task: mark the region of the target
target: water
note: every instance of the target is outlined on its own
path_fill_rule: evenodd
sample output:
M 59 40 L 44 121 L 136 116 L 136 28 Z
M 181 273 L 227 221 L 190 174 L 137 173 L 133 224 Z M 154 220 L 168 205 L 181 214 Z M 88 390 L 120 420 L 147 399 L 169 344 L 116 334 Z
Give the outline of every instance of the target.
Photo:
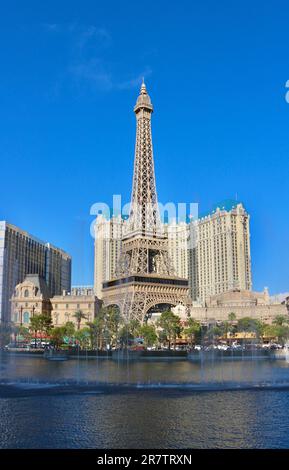
M 199 365 L 182 360 L 176 361 L 149 361 L 124 363 L 107 360 L 70 360 L 66 362 L 53 363 L 37 357 L 14 357 L 6 355 L 2 359 L 0 371 L 0 383 L 14 383 L 12 390 L 0 386 L 0 448 L 213 448 L 289 448 L 289 389 L 248 390 L 224 391 L 221 386 L 230 383 L 245 384 L 254 382 L 272 384 L 289 383 L 289 365 L 284 361 L 239 361 Z M 183 385 L 208 384 L 208 391 L 197 391 Z M 133 386 L 105 388 L 107 382 L 115 384 L 128 382 Z M 137 384 L 160 384 L 156 389 L 137 388 Z M 209 386 L 218 383 L 221 390 L 215 390 Z M 31 387 L 23 386 L 23 382 L 29 379 Z M 171 388 L 170 384 L 181 384 L 180 388 Z M 97 383 L 105 386 L 90 386 Z

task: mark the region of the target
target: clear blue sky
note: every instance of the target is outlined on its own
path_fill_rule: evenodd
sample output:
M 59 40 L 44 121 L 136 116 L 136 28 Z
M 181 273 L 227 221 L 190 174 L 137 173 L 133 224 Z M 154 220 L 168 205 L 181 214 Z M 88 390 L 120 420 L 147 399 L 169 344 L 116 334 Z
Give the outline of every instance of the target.
M 251 214 L 251 238 L 253 281 L 255 290 L 269 285 L 271 293 L 289 291 L 289 105 L 285 100 L 285 84 L 289 77 L 289 1 L 228 0 L 128 1 L 51 0 L 47 2 L 11 0 L 1 4 L 0 29 L 0 154 L 1 158 L 0 217 L 70 252 L 73 257 L 73 283 L 93 283 L 93 241 L 88 231 L 93 218 L 88 213 L 93 202 L 102 201 L 111 204 L 112 194 L 122 194 L 125 201 L 130 199 L 135 135 L 135 118 L 133 109 L 143 74 L 155 108 L 153 118 L 153 134 L 158 193 L 161 201 L 199 202 L 201 212 L 207 211 L 218 201 L 238 196 Z

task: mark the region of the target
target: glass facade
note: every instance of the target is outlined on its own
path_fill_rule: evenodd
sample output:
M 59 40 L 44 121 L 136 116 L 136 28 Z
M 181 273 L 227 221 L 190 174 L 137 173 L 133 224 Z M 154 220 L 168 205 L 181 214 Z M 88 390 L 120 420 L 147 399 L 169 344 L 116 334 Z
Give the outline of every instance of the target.
M 4 262 L 4 258 L 5 238 L 5 229 L 6 225 L 5 222 L 0 222 L 0 320 L 2 317 L 2 313 L 4 308 L 3 303 L 3 297 L 2 299 L 3 293 L 3 280 Z
M 45 279 L 50 291 L 51 295 L 55 295 L 62 294 L 63 289 L 69 291 L 71 286 L 71 258 L 68 254 L 61 250 L 32 236 L 28 233 L 4 221 L 0 221 L 0 321 L 9 322 L 11 319 L 11 304 L 10 300 L 13 294 L 15 286 L 19 283 L 22 282 L 27 274 L 38 274 Z

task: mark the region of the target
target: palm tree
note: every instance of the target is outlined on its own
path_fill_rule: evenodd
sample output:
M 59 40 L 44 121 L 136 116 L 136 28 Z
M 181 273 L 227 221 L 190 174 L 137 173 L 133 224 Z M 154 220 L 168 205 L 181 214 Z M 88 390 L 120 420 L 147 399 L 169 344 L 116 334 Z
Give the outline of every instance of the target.
M 38 332 L 42 330 L 42 320 L 40 316 L 41 315 L 35 315 L 31 318 L 30 319 L 30 324 L 29 328 L 33 333 L 34 331 L 34 343 L 36 349 L 37 343 L 37 336 Z
M 193 342 L 200 338 L 201 330 L 201 326 L 200 322 L 191 317 L 188 320 L 186 330 L 185 328 L 184 333 L 190 337 L 191 347 L 193 343 Z
M 76 318 L 77 326 L 77 330 L 80 330 L 80 327 L 82 319 L 86 319 L 87 318 L 85 314 L 81 311 L 83 310 L 77 310 L 73 315 L 74 318 Z
M 231 323 L 232 322 L 236 320 L 236 314 L 234 312 L 230 312 L 228 315 L 228 319 Z
M 288 323 L 288 318 L 286 316 L 282 315 L 277 315 L 273 321 L 272 323 L 275 325 L 282 326 L 287 323 Z
M 107 343 L 111 346 L 112 346 L 116 343 L 118 335 L 119 328 L 121 321 L 121 317 L 119 309 L 115 306 L 110 306 L 106 309 L 104 335 L 105 333 Z

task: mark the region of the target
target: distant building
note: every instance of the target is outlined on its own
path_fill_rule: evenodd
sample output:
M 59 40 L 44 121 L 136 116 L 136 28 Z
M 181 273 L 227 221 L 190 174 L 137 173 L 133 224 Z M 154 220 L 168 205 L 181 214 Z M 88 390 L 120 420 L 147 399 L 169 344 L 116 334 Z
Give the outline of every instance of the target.
M 173 265 L 175 273 L 178 277 L 188 279 L 188 270 L 189 266 L 188 263 L 189 259 L 188 257 L 189 253 L 188 249 L 189 237 L 189 230 L 188 225 L 184 222 L 178 222 L 173 221 L 168 224 L 164 224 L 164 232 L 167 233 L 168 241 L 168 247 L 169 255 Z
M 64 293 L 61 295 L 53 296 L 51 299 L 51 306 L 52 304 L 51 314 L 54 327 L 63 325 L 68 322 L 72 322 L 77 326 L 77 322 L 75 317 L 75 313 L 80 310 L 86 317 L 81 320 L 80 327 L 85 327 L 87 322 L 92 322 L 95 318 L 101 306 L 102 302 L 96 297 L 94 293 L 90 291 L 89 293 L 85 293 L 80 296 L 78 292 L 76 295 Z
M 237 203 L 227 207 L 217 207 L 215 211 L 208 215 L 190 224 L 190 235 L 196 238 L 194 247 L 190 250 L 189 257 L 189 280 L 192 299 L 204 302 L 207 298 L 233 289 L 246 290 L 251 290 L 252 286 L 250 243 L 249 216 L 241 203 Z
M 28 326 L 31 316 L 42 314 L 51 314 L 51 301 L 50 303 L 51 294 L 44 279 L 37 274 L 28 274 L 22 283 L 17 284 L 15 288 L 14 293 L 11 300 L 12 304 L 12 312 L 11 319 L 14 323 Z
M 92 295 L 94 294 L 94 287 L 92 286 L 72 286 L 71 289 L 71 295 L 75 296 Z
M 27 275 L 24 280 L 15 287 L 13 295 L 11 299 L 12 309 L 11 319 L 17 325 L 22 325 L 28 328 L 31 319 L 34 315 L 43 314 L 45 313 L 51 315 L 52 321 L 54 326 L 61 326 L 68 322 L 72 322 L 77 326 L 77 321 L 74 315 L 80 309 L 85 316 L 81 321 L 80 328 L 84 327 L 86 323 L 94 320 L 101 306 L 101 301 L 94 295 L 93 290 L 89 289 L 83 290 L 81 294 L 79 290 L 69 294 L 66 290 L 60 295 L 56 295 L 52 296 L 46 284 L 45 280 L 38 275 Z
M 64 251 L 40 240 L 26 232 L 4 221 L 0 221 L 0 321 L 5 322 L 9 322 L 11 309 L 10 300 L 16 285 L 23 281 L 27 274 L 37 274 L 45 280 L 51 295 L 60 294 L 63 290 L 70 291 L 71 283 L 71 257 Z
M 233 290 L 209 297 L 204 304 L 195 302 L 190 310 L 190 316 L 203 323 L 220 322 L 225 321 L 229 319 L 229 314 L 234 313 L 236 317 L 236 320 L 246 317 L 251 317 L 265 322 L 270 324 L 278 315 L 288 316 L 288 312 L 285 304 L 277 303 L 271 303 L 268 291 L 265 287 L 264 292 L 256 292 L 245 290 Z

